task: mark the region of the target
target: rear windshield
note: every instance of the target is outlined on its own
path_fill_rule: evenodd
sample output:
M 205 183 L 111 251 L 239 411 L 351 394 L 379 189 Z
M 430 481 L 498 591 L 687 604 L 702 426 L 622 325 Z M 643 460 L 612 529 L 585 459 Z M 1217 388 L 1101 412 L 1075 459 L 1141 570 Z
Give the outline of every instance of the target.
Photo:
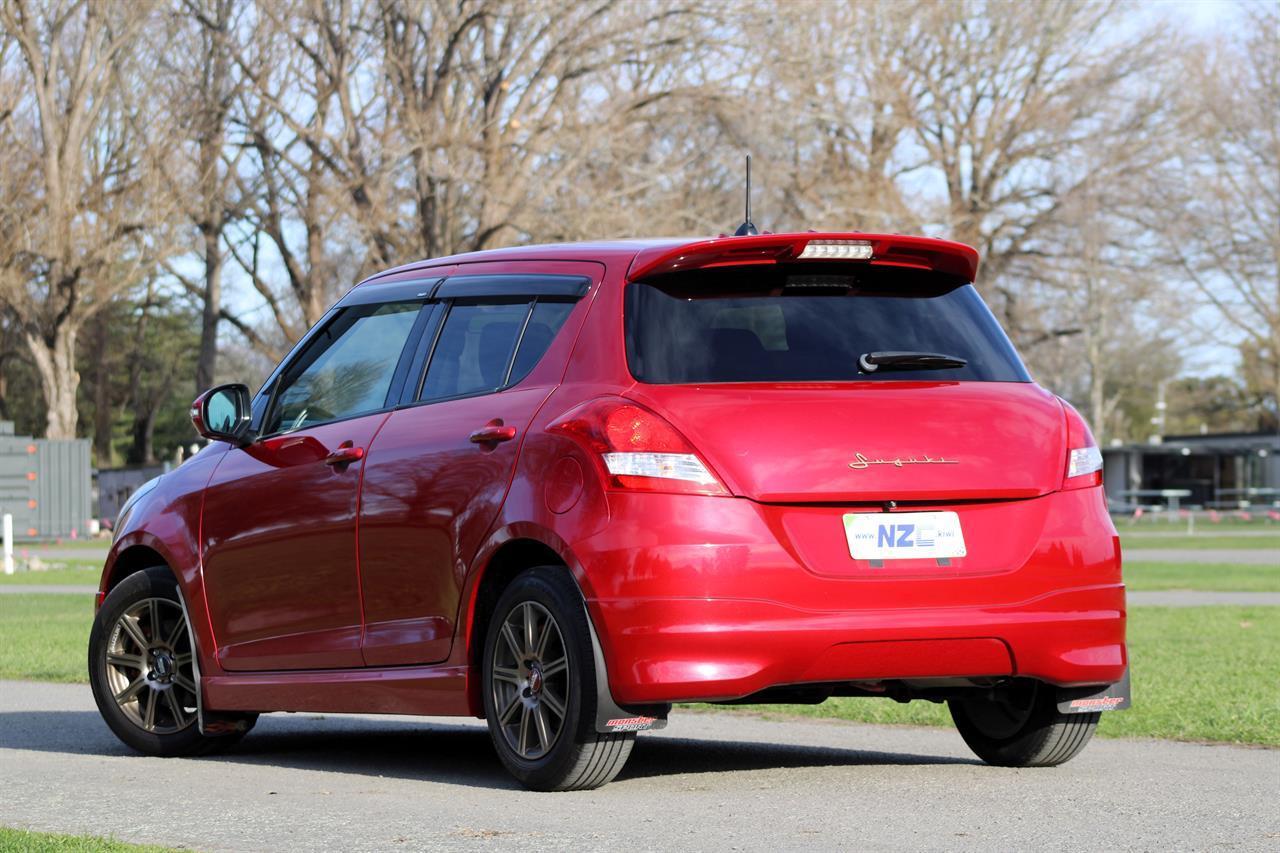
M 627 357 L 632 373 L 639 381 L 657 384 L 690 383 L 920 380 L 1029 381 L 1029 376 L 1008 339 L 971 285 L 931 273 L 881 267 L 864 267 L 852 275 L 844 268 L 730 268 L 681 273 L 627 285 L 625 311 Z M 938 353 L 965 359 L 966 366 L 924 370 L 882 366 L 869 373 L 858 368 L 860 355 L 885 351 Z

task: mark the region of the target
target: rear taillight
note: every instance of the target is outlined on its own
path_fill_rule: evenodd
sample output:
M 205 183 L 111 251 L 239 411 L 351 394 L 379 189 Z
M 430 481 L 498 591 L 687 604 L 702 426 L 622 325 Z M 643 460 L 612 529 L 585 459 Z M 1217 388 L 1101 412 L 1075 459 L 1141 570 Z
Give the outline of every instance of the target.
M 593 400 L 572 409 L 556 421 L 548 430 L 577 440 L 597 459 L 608 489 L 728 496 L 728 491 L 686 439 L 661 416 L 629 400 L 611 397 Z
M 1063 401 L 1067 422 L 1068 449 L 1062 489 L 1073 489 L 1101 485 L 1103 480 L 1103 457 L 1085 421 L 1071 405 Z

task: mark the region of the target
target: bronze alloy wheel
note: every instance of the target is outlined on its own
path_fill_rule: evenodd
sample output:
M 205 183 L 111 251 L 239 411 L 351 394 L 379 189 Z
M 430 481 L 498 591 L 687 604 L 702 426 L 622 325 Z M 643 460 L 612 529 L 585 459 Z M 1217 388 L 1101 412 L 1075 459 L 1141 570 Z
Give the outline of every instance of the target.
M 555 744 L 564 726 L 571 687 L 568 654 L 561 631 L 555 619 L 547 609 L 537 602 L 522 601 L 508 613 L 501 627 L 491 664 L 492 707 L 497 711 L 498 725 L 508 746 L 517 755 L 527 761 L 544 757 Z
M 185 615 L 180 604 L 167 598 L 150 597 L 135 602 L 120 614 L 109 632 L 106 653 L 107 683 L 118 707 L 128 720 L 146 732 L 161 735 L 183 731 L 196 723 L 197 703 L 193 658 Z

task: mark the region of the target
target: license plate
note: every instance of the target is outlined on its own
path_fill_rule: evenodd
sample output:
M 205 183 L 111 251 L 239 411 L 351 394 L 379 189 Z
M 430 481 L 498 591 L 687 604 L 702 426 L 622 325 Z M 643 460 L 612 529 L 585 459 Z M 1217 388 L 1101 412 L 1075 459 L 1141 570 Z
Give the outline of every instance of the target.
M 959 520 L 956 512 L 926 512 L 922 513 L 852 513 L 842 516 L 850 553 L 853 558 L 862 560 L 929 559 L 962 557 L 967 555 Z

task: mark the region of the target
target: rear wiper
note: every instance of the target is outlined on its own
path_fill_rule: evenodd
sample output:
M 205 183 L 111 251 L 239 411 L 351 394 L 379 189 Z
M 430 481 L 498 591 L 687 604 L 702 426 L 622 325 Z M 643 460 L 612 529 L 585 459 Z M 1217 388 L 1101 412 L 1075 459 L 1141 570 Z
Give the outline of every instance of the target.
M 959 368 L 967 365 L 967 359 L 945 354 L 913 351 L 875 351 L 861 354 L 858 361 L 860 369 L 864 372 L 871 373 L 882 367 L 900 370 L 923 370 Z

